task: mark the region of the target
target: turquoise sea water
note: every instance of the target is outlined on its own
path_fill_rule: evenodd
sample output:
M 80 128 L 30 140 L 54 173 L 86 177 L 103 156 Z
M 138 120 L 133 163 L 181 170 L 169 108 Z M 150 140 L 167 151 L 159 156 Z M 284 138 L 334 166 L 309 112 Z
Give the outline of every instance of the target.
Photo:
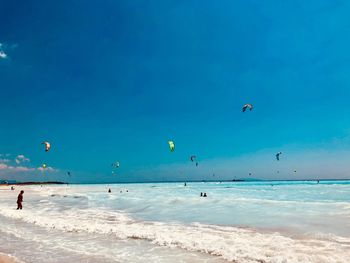
M 0 191 L 0 219 L 2 223 L 0 245 L 9 253 L 13 253 L 26 262 L 62 262 L 62 256 L 70 262 L 132 262 L 217 262 L 225 261 L 246 262 L 345 262 L 350 256 L 350 181 L 270 181 L 260 182 L 234 182 L 186 183 L 157 183 L 92 185 L 32 186 L 25 187 L 25 200 L 23 212 L 14 210 L 16 196 L 20 187 L 13 191 L 2 187 Z M 52 259 L 47 259 L 46 253 L 53 254 Z M 16 250 L 19 245 L 25 247 L 22 251 Z M 200 197 L 201 192 L 206 193 L 208 197 Z M 106 192 L 111 187 L 112 193 Z

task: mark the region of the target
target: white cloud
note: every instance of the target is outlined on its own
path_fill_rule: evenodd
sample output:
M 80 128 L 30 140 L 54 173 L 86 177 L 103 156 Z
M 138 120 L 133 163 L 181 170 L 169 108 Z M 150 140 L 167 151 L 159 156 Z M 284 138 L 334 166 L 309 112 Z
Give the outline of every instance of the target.
M 43 168 L 44 167 L 38 167 L 37 170 L 42 172 L 46 171 L 51 172 L 56 172 L 59 171 L 51 167 L 47 167 Z
M 16 172 L 22 172 L 35 171 L 35 168 L 33 168 L 22 166 L 13 166 L 2 163 L 0 163 L 0 171 L 4 171 L 7 172 L 5 171 Z
M 58 170 L 53 168 L 54 167 L 45 167 L 47 168 L 40 167 L 36 168 L 28 165 L 29 161 L 31 160 L 22 154 L 18 154 L 14 159 L 0 159 L 0 175 L 13 174 L 27 172 L 48 172 L 52 173 L 54 172 L 58 172 Z M 0 154 L 0 157 L 7 156 L 11 156 L 8 154 Z
M 8 165 L 1 163 L 0 164 L 0 170 L 2 170 L 7 169 Z
M 4 51 L 0 50 L 0 58 L 4 59 L 7 58 L 7 55 Z
M 22 155 L 18 155 L 15 160 L 16 164 L 19 164 L 25 162 L 30 162 L 30 159 L 21 154 Z
M 7 57 L 7 54 L 4 52 L 3 47 L 4 46 L 1 42 L 0 45 L 0 60 L 1 58 L 4 59 Z
M 15 44 L 10 45 L 6 44 L 0 43 L 0 59 L 4 59 L 8 58 L 8 56 L 6 52 L 4 51 L 8 50 L 12 50 L 14 49 L 19 45 Z

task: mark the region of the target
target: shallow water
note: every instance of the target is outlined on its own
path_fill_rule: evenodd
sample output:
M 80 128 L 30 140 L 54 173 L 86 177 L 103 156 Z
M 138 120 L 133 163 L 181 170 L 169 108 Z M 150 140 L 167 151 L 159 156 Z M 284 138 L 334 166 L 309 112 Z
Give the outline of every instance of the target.
M 180 183 L 97 185 L 44 186 L 25 186 L 25 195 L 24 210 L 18 211 L 14 210 L 19 187 L 13 192 L 6 187 L 0 188 L 0 247 L 5 253 L 10 253 L 27 262 L 142 262 L 146 260 L 150 262 L 223 262 L 227 261 L 244 262 L 345 262 L 350 258 L 350 181 L 307 182 L 276 181 L 272 182 L 188 183 L 186 187 Z M 207 192 L 208 198 L 200 197 L 200 192 Z M 107 193 L 108 188 L 112 188 L 112 193 Z

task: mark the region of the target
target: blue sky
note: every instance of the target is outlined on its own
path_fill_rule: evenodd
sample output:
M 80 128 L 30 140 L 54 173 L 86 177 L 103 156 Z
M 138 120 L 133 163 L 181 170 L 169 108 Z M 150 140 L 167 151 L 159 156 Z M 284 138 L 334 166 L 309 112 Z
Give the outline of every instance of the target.
M 219 1 L 101 1 L 76 1 L 3 1 L 0 11 L 0 48 L 7 56 L 0 58 L 0 103 L 1 117 L 0 128 L 1 178 L 14 178 L 21 180 L 44 178 L 82 182 L 206 179 L 211 179 L 214 172 L 219 179 L 243 178 L 253 170 L 255 178 L 350 178 L 349 155 L 350 108 L 348 103 L 350 78 L 350 21 L 348 17 L 350 6 L 349 1 Z M 52 150 L 46 154 L 40 144 L 44 139 L 52 142 Z M 188 157 L 193 154 L 197 155 L 200 163 L 196 170 L 192 167 Z M 111 174 L 110 164 L 117 159 L 121 164 L 116 174 Z M 244 103 L 253 103 L 254 111 L 242 113 L 241 109 Z M 176 151 L 170 154 L 167 143 L 170 138 L 176 142 Z M 283 158 L 278 164 L 273 158 L 277 151 L 283 151 Z M 18 164 L 15 160 L 19 154 L 31 160 Z M 46 162 L 52 171 L 41 171 L 36 168 Z M 65 175 L 68 170 L 75 174 L 70 179 Z M 26 167 L 33 170 L 23 171 L 17 167 Z M 276 174 L 278 168 L 285 169 Z M 291 173 L 298 169 L 298 175 Z

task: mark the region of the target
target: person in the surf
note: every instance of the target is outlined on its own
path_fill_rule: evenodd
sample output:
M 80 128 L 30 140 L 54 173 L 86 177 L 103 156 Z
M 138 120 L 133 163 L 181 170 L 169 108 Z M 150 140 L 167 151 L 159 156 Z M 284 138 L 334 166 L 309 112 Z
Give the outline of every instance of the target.
M 108 193 L 111 193 L 111 189 L 109 187 Z
M 24 192 L 25 191 L 21 190 L 19 196 L 18 194 L 17 203 L 17 210 L 20 209 L 22 209 L 23 196 Z

